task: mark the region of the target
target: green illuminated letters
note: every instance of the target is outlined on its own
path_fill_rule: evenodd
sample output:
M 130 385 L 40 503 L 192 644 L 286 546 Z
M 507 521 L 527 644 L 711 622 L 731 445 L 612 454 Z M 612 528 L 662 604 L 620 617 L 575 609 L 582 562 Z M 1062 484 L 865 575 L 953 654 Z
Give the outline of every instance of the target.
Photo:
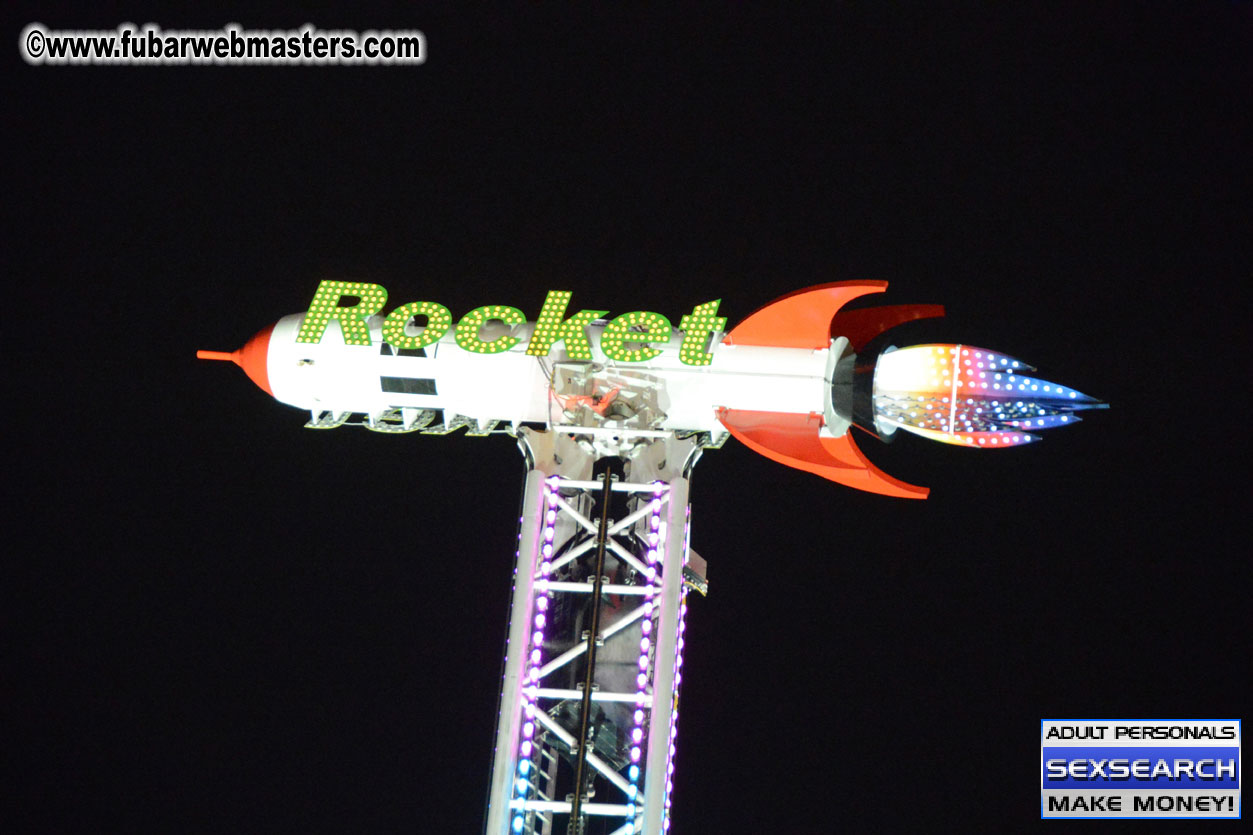
M 320 283 L 300 328 L 296 341 L 304 343 L 319 343 L 330 321 L 338 319 L 346 345 L 372 345 L 366 318 L 379 312 L 387 301 L 387 292 L 382 286 L 368 283 L 326 280 Z M 355 305 L 341 306 L 340 301 L 345 297 L 355 297 L 359 300 Z
M 489 342 L 480 339 L 479 332 L 482 326 L 489 321 L 498 320 L 508 324 L 520 324 L 525 322 L 526 318 L 522 311 L 514 307 L 498 305 L 488 305 L 474 309 L 461 318 L 455 329 L 455 338 L 458 346 L 467 351 L 485 354 L 492 354 L 507 351 L 520 341 L 515 337 L 506 335 Z
M 671 337 L 671 324 L 665 316 L 651 311 L 634 311 L 620 315 L 607 324 L 602 334 L 600 344 L 601 349 L 608 358 L 622 362 L 643 362 L 654 358 L 661 353 L 661 349 L 644 346 L 629 350 L 625 348 L 625 343 L 667 343 Z M 632 326 L 642 328 L 642 331 L 631 331 Z
M 320 282 L 295 339 L 301 343 L 320 343 L 331 320 L 339 321 L 346 345 L 371 346 L 368 317 L 379 313 L 389 296 L 383 286 L 367 283 L 329 280 Z M 549 290 L 526 349 L 527 356 L 547 357 L 555 345 L 563 342 L 568 359 L 587 362 L 594 359 L 586 327 L 608 311 L 586 309 L 565 318 L 573 292 Z M 608 360 L 627 363 L 648 362 L 663 353 L 659 346 L 671 342 L 672 324 L 663 314 L 638 309 L 618 316 L 606 324 L 600 338 L 601 351 Z M 399 306 L 386 317 L 382 327 L 383 341 L 399 349 L 420 349 L 440 341 L 453 325 L 449 308 L 431 301 L 416 301 Z M 464 314 L 454 329 L 455 342 L 462 350 L 480 354 L 500 354 L 518 345 L 520 339 L 506 333 L 488 341 L 480 336 L 483 326 L 496 320 L 508 325 L 524 325 L 527 316 L 515 306 L 484 305 Z M 717 315 L 720 299 L 697 305 L 691 313 L 683 316 L 679 326 L 684 335 L 678 350 L 681 363 L 692 366 L 711 365 L 710 336 L 724 329 L 728 319 Z M 408 324 L 423 316 L 427 322 L 418 335 L 407 334 Z M 356 298 L 356 304 L 342 304 L 344 298 Z
M 605 314 L 606 310 L 582 310 L 567 319 L 562 320 L 573 293 L 569 291 L 549 291 L 538 318 L 526 354 L 534 356 L 547 356 L 555 343 L 564 341 L 568 358 L 575 360 L 592 360 L 592 352 L 585 328 L 591 321 Z
M 445 307 L 437 303 L 424 301 L 416 301 L 398 307 L 387 316 L 382 329 L 383 341 L 399 349 L 420 349 L 437 342 L 448 330 L 452 322 L 451 312 Z M 406 333 L 407 322 L 419 316 L 426 316 L 427 322 L 419 335 L 411 336 Z
M 680 329 L 685 333 L 680 348 L 680 361 L 688 365 L 702 366 L 709 365 L 712 361 L 712 354 L 707 351 L 710 335 L 726 328 L 727 318 L 716 316 L 721 299 L 697 305 L 691 313 L 683 316 L 680 323 Z

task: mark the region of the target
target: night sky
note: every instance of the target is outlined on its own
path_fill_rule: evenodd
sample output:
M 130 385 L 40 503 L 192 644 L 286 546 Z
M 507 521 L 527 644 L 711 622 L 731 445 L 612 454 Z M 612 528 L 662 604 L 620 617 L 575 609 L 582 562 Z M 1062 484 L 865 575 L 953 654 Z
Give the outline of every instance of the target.
M 1112 403 L 1027 449 L 979 453 L 908 437 L 860 445 L 887 472 L 933 489 L 926 503 L 862 494 L 771 462 L 733 441 L 705 455 L 693 473 L 693 547 L 709 561 L 710 597 L 690 599 L 672 832 L 817 834 L 887 826 L 1013 830 L 1037 818 L 1041 718 L 1247 718 L 1248 615 L 1248 426 L 1253 6 L 1201 0 L 1183 3 L 962 4 L 893 11 L 877 3 L 834 3 L 822 14 L 518 5 L 473 13 L 421 7 L 115 12 L 26 3 L 5 9 L 3 222 L 6 534 L 2 658 L 4 829 L 11 831 L 200 831 L 479 832 L 487 790 L 523 465 L 513 439 L 305 431 L 307 415 L 272 400 L 229 364 L 197 362 L 196 349 L 232 350 L 282 315 L 304 310 L 322 278 L 379 282 L 397 303 L 430 298 L 460 313 L 493 302 L 537 313 L 548 288 L 573 290 L 573 306 L 682 314 L 715 297 L 732 324 L 775 297 L 811 285 L 859 278 L 891 282 L 877 303 L 944 303 L 947 318 L 902 329 L 899 342 L 958 341 L 1000 350 L 1037 366 L 1041 374 Z M 154 21 L 168 28 L 421 28 L 428 38 L 427 64 L 397 68 L 31 67 L 12 48 L 30 21 L 70 30 Z

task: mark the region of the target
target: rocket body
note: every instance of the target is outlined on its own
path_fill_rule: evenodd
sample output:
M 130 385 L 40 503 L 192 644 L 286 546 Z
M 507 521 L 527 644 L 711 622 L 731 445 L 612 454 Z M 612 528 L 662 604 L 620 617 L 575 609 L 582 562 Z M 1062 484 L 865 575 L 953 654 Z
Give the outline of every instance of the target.
M 718 408 L 820 415 L 829 399 L 832 348 L 808 349 L 715 343 L 709 366 L 683 365 L 678 353 L 684 334 L 675 328 L 668 343 L 652 343 L 662 353 L 646 362 L 618 362 L 607 357 L 599 347 L 604 325 L 596 322 L 587 327 L 594 360 L 570 362 L 559 344 L 547 358 L 525 354 L 534 322 L 506 327 L 519 343 L 499 354 L 481 354 L 461 349 L 451 333 L 419 351 L 400 351 L 383 341 L 381 316 L 369 321 L 372 345 L 346 345 L 337 321 L 331 322 L 319 344 L 296 342 L 304 313 L 282 317 L 271 331 L 266 359 L 266 373 L 272 395 L 281 402 L 308 411 L 378 415 L 397 408 L 444 411 L 446 422 L 452 414 L 485 426 L 492 422 L 562 424 L 576 420 L 581 408 L 599 405 L 579 398 L 603 398 L 616 386 L 620 390 L 602 416 L 609 425 L 630 421 L 639 406 L 650 409 L 652 430 L 726 432 L 718 418 Z
M 851 426 L 884 439 L 901 430 L 940 442 L 980 449 L 1002 449 L 1039 440 L 1034 431 L 1080 422 L 1074 412 L 1106 405 L 1069 387 L 1023 375 L 1032 367 L 998 352 L 959 343 L 884 347 L 879 335 L 906 321 L 944 315 L 935 305 L 905 305 L 842 310 L 852 298 L 885 290 L 886 282 L 839 282 L 800 290 L 765 305 L 723 335 L 715 301 L 700 306 L 675 329 L 660 315 L 637 311 L 608 322 L 585 310 L 558 326 L 564 313 L 545 315 L 554 296 L 567 303 L 570 293 L 553 290 L 536 324 L 514 308 L 490 306 L 472 311 L 454 331 L 446 308 L 426 302 L 406 322 L 410 304 L 387 316 L 358 314 L 334 301 L 345 287 L 364 298 L 376 293 L 374 312 L 382 306 L 387 293 L 376 285 L 329 283 L 338 287 L 331 301 L 317 295 L 308 312 L 286 316 L 233 353 L 201 351 L 201 358 L 232 360 L 278 401 L 311 412 L 310 428 L 338 427 L 354 414 L 375 430 L 446 432 L 465 425 L 478 435 L 500 426 L 539 425 L 551 430 L 609 438 L 604 454 L 630 434 L 699 433 L 716 446 L 729 434 L 773 460 L 858 489 L 900 497 L 925 498 L 927 489 L 896 480 L 873 465 L 852 441 Z M 418 315 L 440 324 L 428 340 L 416 323 Z M 569 339 L 580 342 L 577 352 L 566 350 Z M 647 316 L 665 325 L 640 325 Z M 386 339 L 422 347 L 392 346 Z

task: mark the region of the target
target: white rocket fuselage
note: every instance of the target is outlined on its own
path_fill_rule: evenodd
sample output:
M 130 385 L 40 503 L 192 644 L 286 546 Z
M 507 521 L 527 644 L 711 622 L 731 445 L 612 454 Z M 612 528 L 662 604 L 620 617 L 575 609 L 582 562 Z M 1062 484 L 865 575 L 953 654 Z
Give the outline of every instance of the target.
M 717 446 L 728 434 L 771 460 L 859 490 L 906 498 L 924 498 L 928 491 L 882 472 L 859 450 L 850 429 L 854 424 L 881 438 L 900 428 L 935 441 L 978 449 L 1006 449 L 1039 439 L 1032 431 L 1079 422 L 1076 412 L 1106 405 L 1073 389 L 1022 374 L 1031 367 L 1000 353 L 964 344 L 935 343 L 877 350 L 876 339 L 897 324 L 944 315 L 939 305 L 903 305 L 842 310 L 850 300 L 886 289 L 886 281 L 850 281 L 819 285 L 787 294 L 758 309 L 721 337 L 716 301 L 696 306 L 665 343 L 625 343 L 635 328 L 652 337 L 658 315 L 638 310 L 608 322 L 610 357 L 601 348 L 607 323 L 599 320 L 573 331 L 597 312 L 584 310 L 566 319 L 569 291 L 550 291 L 541 312 L 536 351 L 552 346 L 545 356 L 527 354 L 536 323 L 506 324 L 523 316 L 516 308 L 488 305 L 467 313 L 454 330 L 448 309 L 426 301 L 398 307 L 386 318 L 363 312 L 383 308 L 387 291 L 375 284 L 323 281 L 307 313 L 288 315 L 234 352 L 197 351 L 202 359 L 232 361 L 278 401 L 311 412 L 311 428 L 342 426 L 354 414 L 366 415 L 365 426 L 383 432 L 425 431 L 443 434 L 468 425 L 472 434 L 485 434 L 501 423 L 541 425 L 568 433 L 598 435 L 609 449 L 623 434 L 643 438 L 671 432 L 709 433 L 702 443 Z M 420 317 L 441 330 L 441 338 L 419 351 L 385 344 L 384 326 L 396 341 L 421 342 L 414 323 Z M 625 361 L 642 347 L 659 350 L 642 363 Z M 372 344 L 347 345 L 339 316 L 346 316 L 355 341 Z M 341 299 L 354 296 L 367 307 L 358 313 Z M 516 340 L 509 349 L 490 354 L 504 336 Z M 579 357 L 568 357 L 566 339 Z
M 451 331 L 424 349 L 425 356 L 400 356 L 382 347 L 381 316 L 369 319 L 371 346 L 346 345 L 337 320 L 331 320 L 320 343 L 296 342 L 305 313 L 282 317 L 270 333 L 265 367 L 273 396 L 281 402 L 313 412 L 381 414 L 395 408 L 444 410 L 445 416 L 462 415 L 485 426 L 492 421 L 511 423 L 553 423 L 554 413 L 549 377 L 554 365 L 568 361 L 561 343 L 545 358 L 525 354 L 533 321 L 507 328 L 519 341 L 509 350 L 491 355 L 462 350 Z M 612 381 L 616 375 L 645 380 L 656 391 L 656 403 L 664 417 L 655 429 L 725 432 L 717 417 L 720 408 L 752 411 L 829 414 L 833 348 L 807 349 L 728 344 L 715 340 L 710 347 L 712 362 L 704 366 L 685 365 L 678 355 L 684 333 L 674 328 L 668 344 L 652 343 L 662 353 L 642 363 L 610 360 L 599 347 L 604 324 L 598 321 L 587 328 L 595 363 L 605 368 L 599 375 Z M 485 336 L 493 339 L 507 331 L 497 322 L 484 327 Z M 428 392 L 387 391 L 387 386 Z

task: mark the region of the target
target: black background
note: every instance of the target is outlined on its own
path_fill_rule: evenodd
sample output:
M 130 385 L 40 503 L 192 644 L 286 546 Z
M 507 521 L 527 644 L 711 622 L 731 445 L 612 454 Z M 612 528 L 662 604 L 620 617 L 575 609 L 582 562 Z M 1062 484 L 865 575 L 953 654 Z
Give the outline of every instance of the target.
M 302 310 L 324 277 L 380 282 L 397 302 L 433 298 L 459 314 L 482 303 L 514 304 L 535 315 L 548 288 L 574 290 L 574 307 L 657 310 L 673 318 L 714 297 L 733 324 L 774 296 L 844 278 L 889 280 L 883 303 L 943 302 L 949 317 L 903 336 L 964 341 L 1010 353 L 1113 406 L 1026 449 L 984 454 L 910 438 L 861 445 L 889 473 L 934 490 L 926 503 L 861 494 L 775 464 L 730 441 L 695 469 L 693 546 L 710 562 L 711 596 L 691 603 L 673 821 L 677 833 L 825 832 L 891 825 L 1009 829 L 1036 818 L 1040 718 L 1239 718 L 1249 702 L 1238 670 L 1248 666 L 1248 302 L 1253 15 L 1247 2 L 1165 3 L 833 5 L 821 13 L 515 5 L 476 11 L 426 7 L 98 11 L 28 3 L 6 12 L 4 194 L 6 522 L 4 829 L 478 832 L 487 787 L 522 465 L 512 440 L 303 431 L 304 414 L 272 401 L 232 366 L 196 362 L 196 348 L 231 350 L 281 315 Z M 107 28 L 124 21 L 182 27 L 422 28 L 430 59 L 419 68 L 27 67 L 12 46 L 31 20 L 56 28 Z

